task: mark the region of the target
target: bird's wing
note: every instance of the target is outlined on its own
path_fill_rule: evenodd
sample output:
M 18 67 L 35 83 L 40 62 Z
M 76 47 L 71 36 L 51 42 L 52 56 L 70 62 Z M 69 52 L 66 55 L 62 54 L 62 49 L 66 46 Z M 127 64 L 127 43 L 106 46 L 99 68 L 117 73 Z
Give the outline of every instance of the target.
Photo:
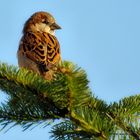
M 48 68 L 51 67 L 53 66 L 51 65 L 55 65 L 60 58 L 60 48 L 59 44 L 57 40 L 54 36 L 50 35 L 51 34 L 37 32 L 33 33 L 34 32 L 27 32 L 23 37 L 20 44 L 20 48 L 22 48 L 22 52 L 23 50 L 25 56 L 31 60 L 36 63 L 40 71 L 43 72 L 48 71 Z
M 60 46 L 58 41 L 56 37 L 48 33 L 43 33 L 43 34 L 45 37 L 47 44 L 47 62 L 49 66 L 49 64 L 52 65 L 57 65 L 58 62 L 61 61 L 60 52 Z

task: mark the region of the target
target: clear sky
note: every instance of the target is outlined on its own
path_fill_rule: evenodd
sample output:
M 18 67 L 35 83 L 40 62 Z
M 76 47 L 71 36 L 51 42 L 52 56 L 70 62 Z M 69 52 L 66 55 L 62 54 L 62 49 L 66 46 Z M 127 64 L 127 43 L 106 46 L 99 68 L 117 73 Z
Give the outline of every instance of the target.
M 120 99 L 127 96 L 138 94 L 140 93 L 140 20 L 140 0 L 10 0 L 0 0 L 0 61 L 10 64 L 17 65 L 16 53 L 20 39 L 22 35 L 22 29 L 25 21 L 36 11 L 46 11 L 51 13 L 56 19 L 58 23 L 62 26 L 62 30 L 57 31 L 56 35 L 59 41 L 61 46 L 62 58 L 73 62 L 85 69 L 88 75 L 88 79 L 90 80 L 90 86 L 95 95 L 108 102 L 118 101 Z M 45 140 L 49 139 L 48 129 L 37 128 L 31 131 L 22 132 L 21 127 L 16 127 L 5 134 L 1 131 L 0 138 L 2 140 L 32 140 L 30 139 L 39 140 L 37 139 Z M 4 96 L 2 93 L 0 97 L 2 101 Z

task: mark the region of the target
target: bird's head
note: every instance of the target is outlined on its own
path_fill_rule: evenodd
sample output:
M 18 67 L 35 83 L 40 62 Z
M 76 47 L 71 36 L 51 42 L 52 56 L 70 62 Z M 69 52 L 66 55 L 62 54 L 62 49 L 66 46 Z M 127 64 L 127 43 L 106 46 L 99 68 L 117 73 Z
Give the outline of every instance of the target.
M 51 34 L 54 35 L 56 29 L 61 29 L 61 28 L 56 22 L 53 16 L 50 14 L 46 12 L 37 12 L 33 14 L 26 22 L 23 29 L 23 33 L 30 31 L 35 31 L 46 32 Z

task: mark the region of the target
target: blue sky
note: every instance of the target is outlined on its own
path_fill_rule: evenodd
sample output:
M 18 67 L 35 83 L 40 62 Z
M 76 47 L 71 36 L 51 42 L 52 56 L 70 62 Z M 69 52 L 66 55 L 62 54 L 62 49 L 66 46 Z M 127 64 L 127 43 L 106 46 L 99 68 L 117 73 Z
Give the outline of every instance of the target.
M 118 101 L 120 99 L 127 96 L 138 94 L 140 93 L 140 62 L 139 64 L 140 56 L 140 1 L 138 0 L 68 0 L 11 0 L 13 1 L 5 0 L 0 0 L 0 43 L 1 41 L 0 50 L 0 61 L 15 65 L 17 65 L 16 53 L 20 39 L 22 35 L 22 29 L 25 21 L 36 11 L 47 11 L 54 15 L 58 23 L 62 26 L 62 30 L 57 31 L 56 35 L 59 41 L 61 46 L 62 58 L 73 62 L 85 69 L 88 75 L 88 79 L 90 80 L 90 86 L 95 95 L 108 102 Z M 24 140 L 28 140 L 32 139 L 36 140 L 40 139 L 44 140 L 49 139 L 48 129 L 43 129 L 37 128 L 31 131 L 22 132 L 20 127 L 16 127 L 5 134 L 1 131 L 0 135 L 0 139 L 5 140 Z M 4 96 L 1 93 L 0 97 L 2 101 Z

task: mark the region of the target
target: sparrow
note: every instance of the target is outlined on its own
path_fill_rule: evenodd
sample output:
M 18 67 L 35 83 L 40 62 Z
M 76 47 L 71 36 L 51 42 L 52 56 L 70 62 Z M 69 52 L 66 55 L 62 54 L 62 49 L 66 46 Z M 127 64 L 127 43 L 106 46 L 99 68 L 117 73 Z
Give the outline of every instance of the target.
M 55 19 L 54 18 L 50 13 L 41 11 L 35 13 L 26 21 L 24 26 L 23 29 L 23 35 L 20 41 L 19 47 L 17 52 L 18 64 L 20 68 L 25 68 L 34 72 L 37 73 L 42 76 L 46 79 L 48 80 L 52 80 L 53 78 L 54 71 L 56 70 L 58 65 L 61 64 L 60 46 L 58 41 L 56 37 L 55 36 L 55 30 L 60 29 L 62 28 L 57 24 Z

